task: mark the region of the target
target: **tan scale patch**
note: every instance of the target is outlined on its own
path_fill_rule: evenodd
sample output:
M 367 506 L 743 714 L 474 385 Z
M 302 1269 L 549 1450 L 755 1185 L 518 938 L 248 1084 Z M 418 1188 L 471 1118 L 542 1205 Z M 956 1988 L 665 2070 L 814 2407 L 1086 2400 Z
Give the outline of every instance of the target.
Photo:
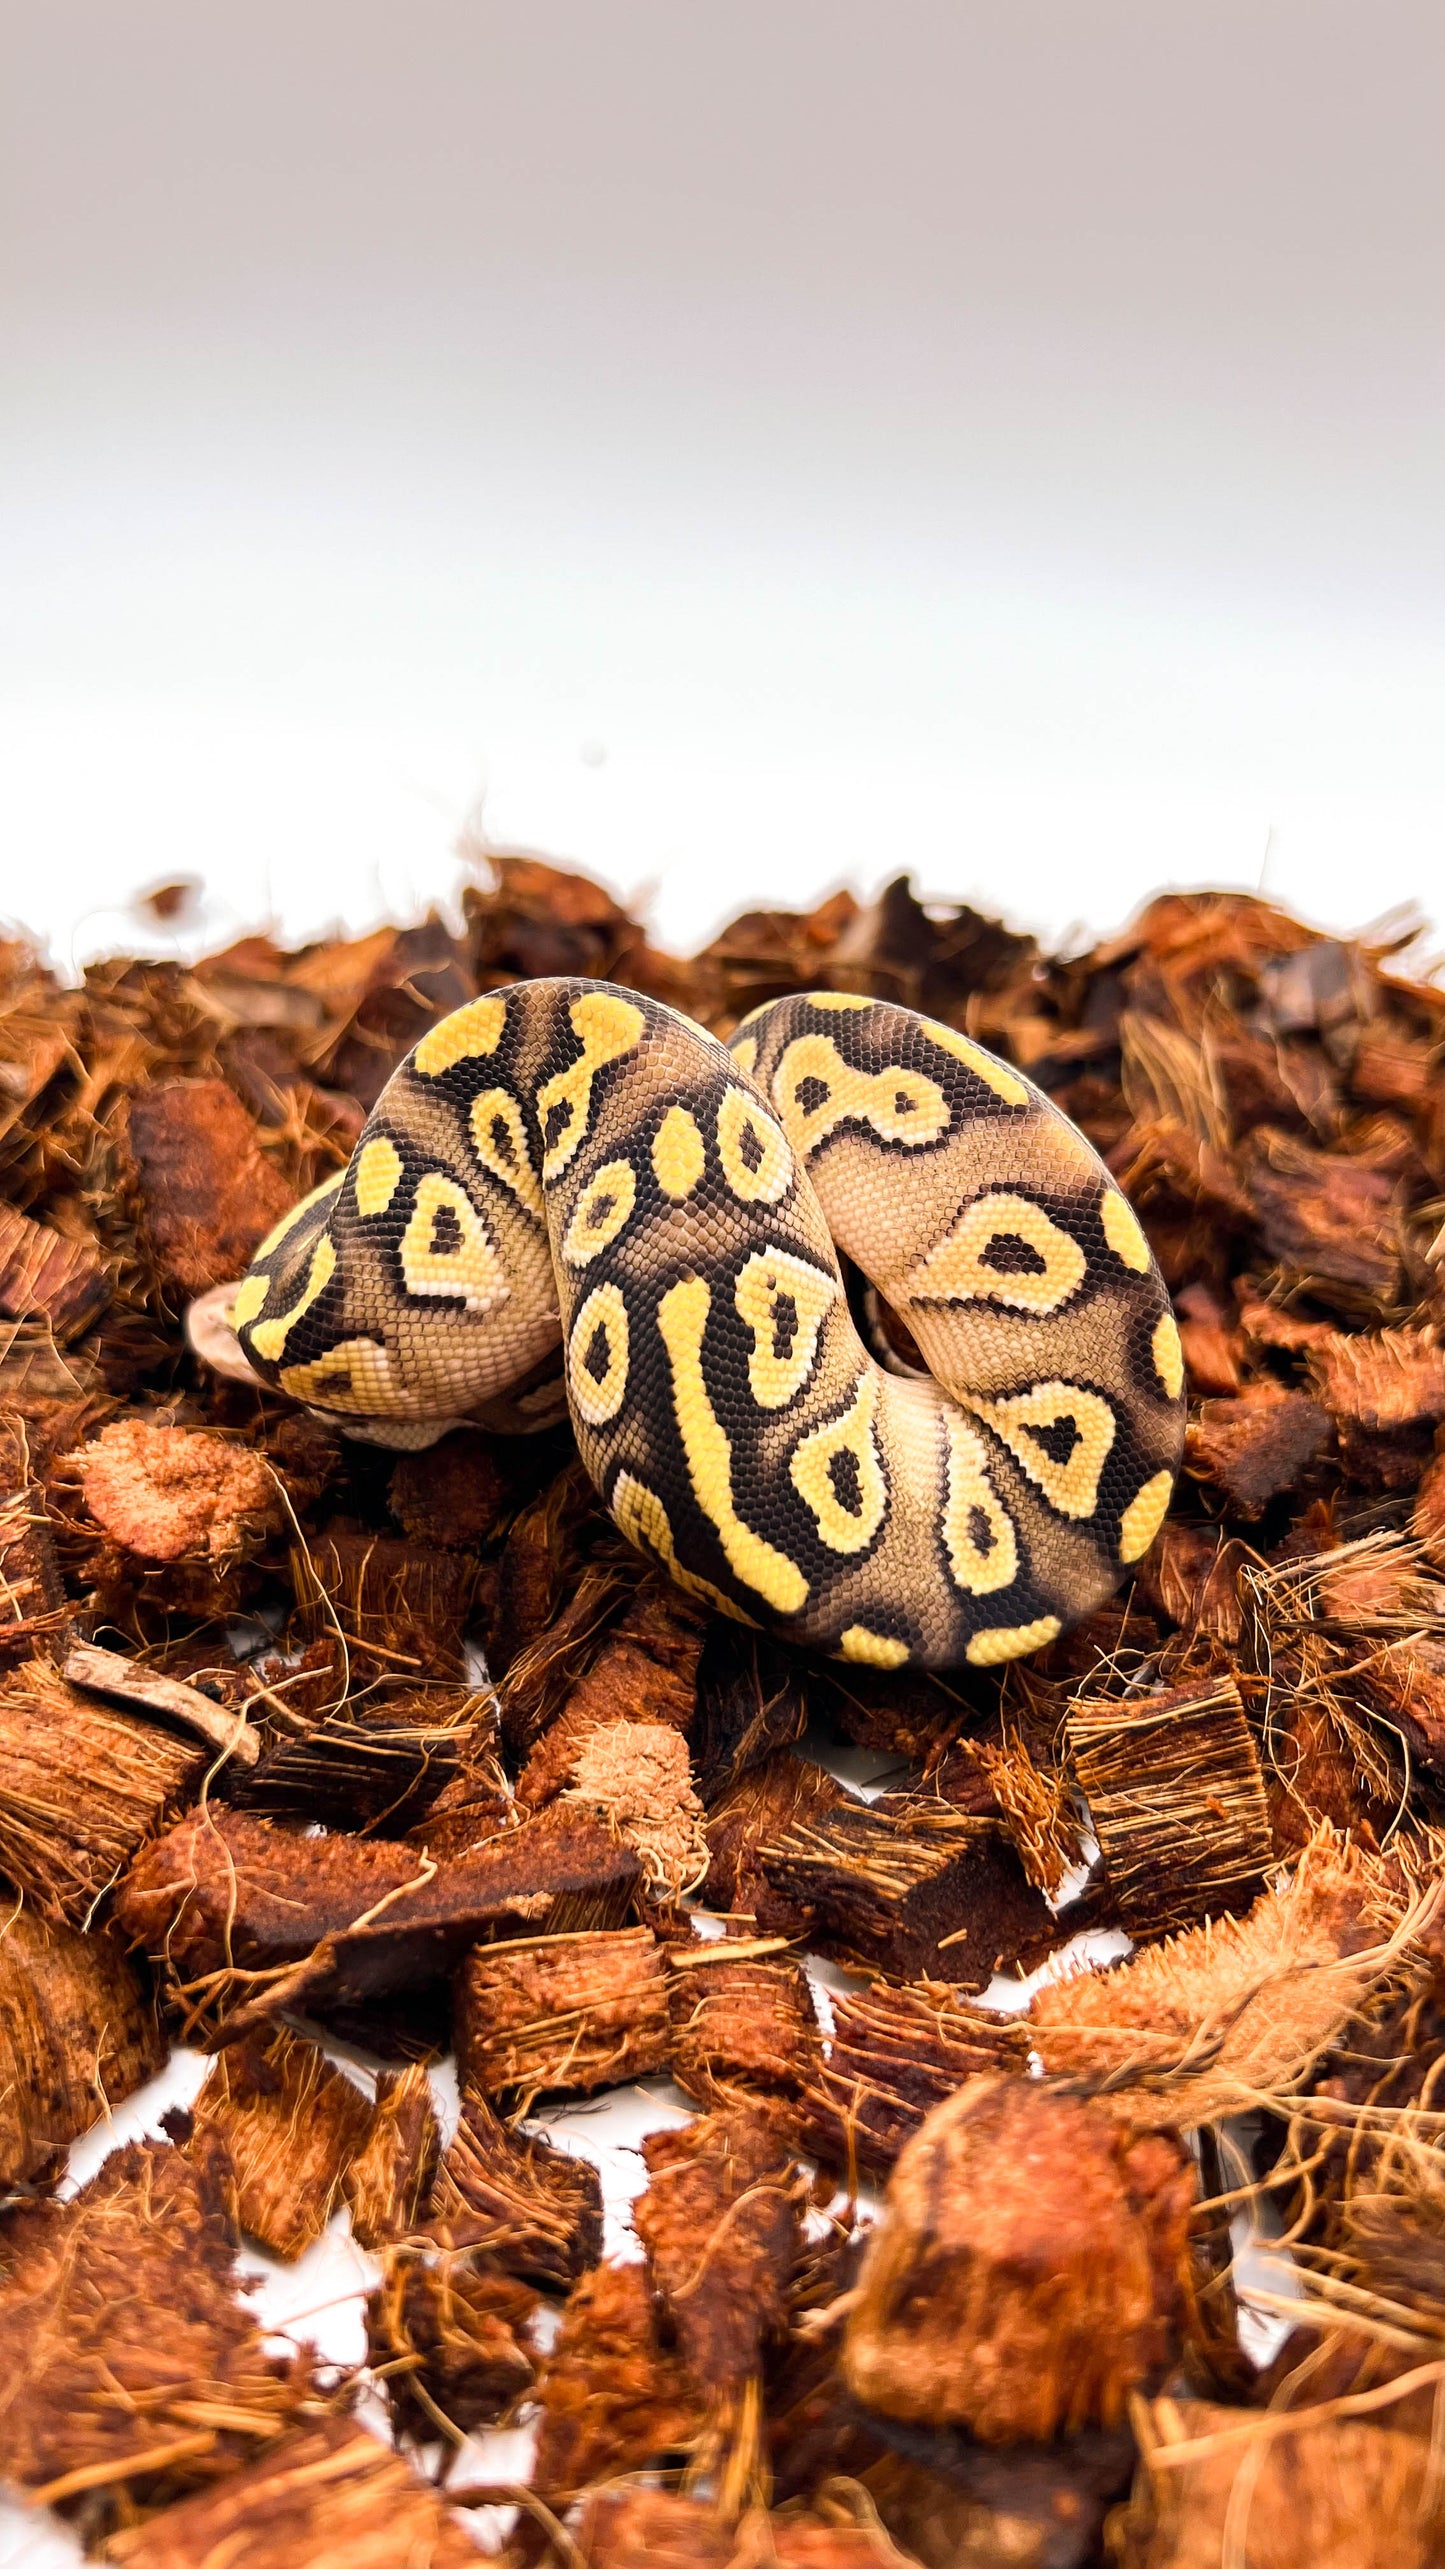
M 499 1260 L 478 1213 L 463 1189 L 453 1179 L 433 1170 L 422 1177 L 417 1188 L 415 1205 L 399 1246 L 402 1271 L 407 1290 L 417 1296 L 460 1298 L 469 1310 L 484 1314 L 506 1298 L 509 1288 Z
M 536 1092 L 536 1111 L 544 1135 L 553 1137 L 544 1143 L 543 1178 L 549 1182 L 569 1165 L 589 1127 L 594 1079 L 600 1070 L 636 1049 L 647 1024 L 641 1010 L 628 1000 L 603 992 L 588 992 L 573 1001 L 568 1012 L 572 1028 L 583 1048 L 580 1060 L 546 1080 Z
M 717 1117 L 717 1143 L 724 1176 L 731 1191 L 740 1202 L 776 1204 L 786 1192 L 794 1177 L 793 1158 L 782 1133 L 754 1096 L 740 1089 L 728 1088 L 720 1104 Z
M 336 1252 L 329 1233 L 323 1232 L 314 1245 L 305 1282 L 298 1298 L 286 1312 L 256 1323 L 250 1330 L 250 1346 L 265 1362 L 279 1361 L 293 1326 L 314 1304 L 331 1280 L 336 1268 Z
M 1155 1370 L 1168 1396 L 1175 1401 L 1179 1398 L 1184 1383 L 1184 1360 L 1180 1333 L 1173 1312 L 1167 1309 L 1157 1322 L 1152 1339 L 1152 1353 Z
M 624 1158 L 606 1163 L 593 1174 L 577 1198 L 563 1240 L 563 1256 L 574 1267 L 584 1266 L 606 1249 L 617 1238 L 631 1216 L 636 1203 L 636 1178 L 631 1163 Z
M 910 1655 L 908 1645 L 895 1638 L 877 1633 L 860 1624 L 854 1624 L 844 1629 L 840 1637 L 840 1656 L 847 1661 L 887 1669 L 900 1667 L 908 1661 Z
M 1063 1625 L 1058 1615 L 1047 1615 L 1021 1626 L 988 1628 L 974 1635 L 968 1643 L 966 1657 L 973 1666 L 990 1666 L 1042 1649 L 1058 1637 Z
M 1039 1205 L 1013 1192 L 1001 1191 L 975 1199 L 950 1234 L 931 1251 L 905 1280 L 908 1299 L 963 1302 L 985 1298 L 1038 1315 L 1055 1312 L 1077 1291 L 1087 1271 L 1087 1259 L 1079 1243 Z M 1017 1240 L 1042 1263 L 1042 1269 L 991 1263 L 990 1251 L 996 1249 L 1004 1260 Z
M 1080 1521 L 1089 1519 L 1095 1510 L 1101 1473 L 1116 1436 L 1115 1414 L 1101 1396 L 1083 1386 L 1056 1379 L 1035 1385 L 1024 1393 L 991 1400 L 974 1396 L 962 1404 L 987 1423 L 1008 1447 L 1024 1471 L 1059 1513 Z M 1062 1460 L 1039 1438 L 1056 1429 L 1069 1450 Z
M 487 995 L 460 1006 L 423 1037 L 413 1051 L 412 1066 L 423 1077 L 437 1077 L 464 1059 L 489 1056 L 496 1050 L 506 1024 L 507 1002 L 497 995 Z
M 1151 1263 L 1151 1250 L 1136 1215 L 1124 1196 L 1116 1189 L 1107 1187 L 1101 1200 L 1100 1213 L 1106 1241 L 1117 1257 L 1134 1272 L 1147 1273 Z
M 1119 1559 L 1126 1565 L 1136 1562 L 1149 1550 L 1164 1520 L 1172 1495 L 1174 1475 L 1166 1468 L 1148 1479 L 1122 1513 L 1120 1524 Z
M 358 1210 L 363 1217 L 372 1217 L 386 1210 L 392 1201 L 403 1174 L 403 1162 L 393 1143 L 383 1135 L 365 1142 L 356 1158 L 355 1196 Z
M 283 1389 L 299 1400 L 349 1413 L 386 1414 L 406 1405 L 404 1395 L 400 1399 L 387 1348 L 372 1339 L 359 1338 L 343 1341 L 312 1362 L 283 1369 L 278 1378 Z
M 344 1169 L 334 1173 L 312 1190 L 274 1225 L 253 1253 L 253 1263 L 259 1263 L 271 1257 L 286 1241 L 301 1218 L 324 1199 L 338 1191 L 342 1184 L 346 1173 Z
M 683 1202 L 697 1186 L 705 1172 L 706 1156 L 702 1133 L 691 1111 L 679 1104 L 673 1104 L 663 1118 L 651 1145 L 651 1161 L 654 1177 L 662 1192 L 673 1202 Z
M 1025 1083 L 1008 1067 L 963 1033 L 926 1016 L 921 1022 L 930 1040 L 964 1064 L 1005 1103 L 1016 1106 L 1030 1103 L 1030 1093 Z
M 630 1359 L 630 1335 L 627 1308 L 619 1287 L 610 1283 L 599 1286 L 585 1298 L 575 1318 L 569 1343 L 568 1378 L 574 1405 L 586 1424 L 596 1427 L 604 1425 L 618 1413 L 626 1394 Z
M 542 1187 L 530 1160 L 527 1136 L 520 1105 L 509 1091 L 499 1086 L 482 1091 L 473 1101 L 468 1114 L 473 1145 L 481 1165 L 507 1188 L 528 1211 L 540 1217 L 545 1213 Z
M 905 1065 L 872 1073 L 850 1066 L 830 1036 L 813 1033 L 795 1038 L 785 1049 L 773 1077 L 773 1099 L 788 1137 L 800 1156 L 806 1157 L 844 1122 L 865 1122 L 883 1139 L 914 1148 L 935 1141 L 949 1126 L 949 1108 L 941 1087 Z M 814 1086 L 825 1092 L 810 1102 L 807 1093 Z
M 733 1297 L 736 1310 L 752 1334 L 753 1343 L 748 1362 L 750 1390 L 761 1408 L 772 1411 L 786 1406 L 808 1379 L 814 1367 L 822 1323 L 841 1291 L 836 1278 L 785 1250 L 763 1250 L 748 1259 L 739 1274 Z
M 755 1072 L 758 1052 L 758 1041 L 756 1037 L 749 1035 L 734 1039 L 728 1048 L 737 1066 L 750 1078 Z
M 861 1378 L 854 1401 L 843 1414 L 802 1438 L 788 1464 L 791 1481 L 815 1517 L 820 1539 L 833 1551 L 847 1556 L 864 1550 L 879 1530 L 887 1510 L 887 1491 L 874 1426 L 879 1384 L 879 1375 L 870 1366 Z
M 671 1287 L 658 1306 L 658 1323 L 670 1363 L 674 1413 L 695 1499 L 715 1529 L 730 1570 L 741 1584 L 756 1591 L 777 1614 L 796 1614 L 807 1600 L 808 1584 L 798 1566 L 747 1526 L 737 1513 L 733 1495 L 731 1443 L 713 1407 L 703 1374 L 702 1347 L 712 1294 L 705 1279 L 692 1276 Z
M 942 1537 L 955 1584 L 970 1595 L 986 1595 L 1010 1585 L 1018 1573 L 1018 1553 L 1015 1526 L 990 1483 L 984 1444 L 962 1419 L 949 1416 L 945 1503 L 942 1521 Z

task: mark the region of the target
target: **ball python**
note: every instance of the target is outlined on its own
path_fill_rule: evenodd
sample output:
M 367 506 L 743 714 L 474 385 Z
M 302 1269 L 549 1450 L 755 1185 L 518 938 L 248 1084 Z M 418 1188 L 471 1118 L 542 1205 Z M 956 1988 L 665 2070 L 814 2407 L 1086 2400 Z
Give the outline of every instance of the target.
M 1035 1086 L 963 1033 L 888 1002 L 825 992 L 783 998 L 752 1013 L 725 1045 L 665 1005 L 606 983 L 560 977 L 520 983 L 469 1001 L 426 1033 L 384 1088 L 350 1161 L 271 1231 L 238 1289 L 231 1319 L 254 1370 L 289 1395 L 382 1442 L 422 1444 L 460 1416 L 518 1424 L 562 1359 L 566 1397 L 582 1458 L 615 1522 L 684 1589 L 737 1618 L 865 1666 L 988 1666 L 1041 1647 L 1103 1600 L 1152 1543 L 1168 1506 L 1183 1442 L 1183 1354 L 1166 1291 L 1134 1212 L 1084 1138 Z M 840 1251 L 906 1328 L 905 1353 L 859 1335 Z

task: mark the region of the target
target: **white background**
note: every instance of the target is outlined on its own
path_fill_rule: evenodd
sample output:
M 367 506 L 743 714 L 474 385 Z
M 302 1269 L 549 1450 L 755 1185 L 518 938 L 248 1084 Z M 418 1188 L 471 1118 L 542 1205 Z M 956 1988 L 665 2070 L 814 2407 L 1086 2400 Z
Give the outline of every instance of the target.
M 659 931 L 685 945 L 745 900 L 798 900 L 911 865 L 928 891 L 972 895 L 1048 932 L 1109 925 L 1166 880 L 1256 883 L 1340 926 L 1412 896 L 1436 911 L 1445 811 L 1441 716 L 1445 12 L 1424 0 L 729 0 L 725 9 L 659 0 L 84 0 L 8 1 L 3 80 L 6 452 L 0 573 L 0 908 L 36 923 L 66 961 L 138 938 L 130 894 L 179 873 L 209 886 L 195 941 L 276 915 L 290 934 L 410 911 L 454 886 L 453 842 L 465 817 L 653 894 Z

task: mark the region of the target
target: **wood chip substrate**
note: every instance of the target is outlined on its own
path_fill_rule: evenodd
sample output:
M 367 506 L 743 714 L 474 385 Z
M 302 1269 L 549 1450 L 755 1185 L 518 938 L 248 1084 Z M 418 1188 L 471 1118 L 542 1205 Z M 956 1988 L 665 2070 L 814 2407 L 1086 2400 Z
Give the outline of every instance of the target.
M 667 956 L 598 885 L 520 855 L 480 861 L 462 913 L 287 951 L 259 933 L 190 963 L 117 957 L 64 984 L 20 937 L 0 947 L 0 2490 L 4 2557 L 35 2539 L 135 2569 L 453 2569 L 484 2556 L 523 2569 L 1403 2569 L 1445 2557 L 1445 982 L 1389 935 L 1326 938 L 1258 898 L 1171 892 L 1092 952 L 1054 956 L 992 919 L 893 883 L 876 902 L 743 915 L 694 958 Z M 938 1677 L 812 1658 L 676 1589 L 604 1515 L 548 1386 L 527 1434 L 466 1424 L 411 1452 L 354 1439 L 251 1379 L 225 1320 L 236 1279 L 275 1220 L 346 1164 L 389 1071 L 443 1014 L 512 980 L 546 972 L 622 981 L 726 1036 L 751 1008 L 794 989 L 899 1000 L 998 1050 L 1082 1126 L 1136 1209 L 1174 1299 L 1190 1411 L 1184 1472 L 1166 1524 L 1110 1602 L 1030 1659 Z M 325 2333 L 337 2256 L 351 2280 L 346 2354 Z

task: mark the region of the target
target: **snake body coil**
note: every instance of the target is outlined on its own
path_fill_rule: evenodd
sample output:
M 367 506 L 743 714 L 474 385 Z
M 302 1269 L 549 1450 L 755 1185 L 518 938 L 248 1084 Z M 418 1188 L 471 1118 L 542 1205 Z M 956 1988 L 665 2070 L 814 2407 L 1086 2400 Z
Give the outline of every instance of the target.
M 427 1033 L 385 1087 L 348 1168 L 305 1201 L 264 1242 L 237 1293 L 233 1321 L 255 1370 L 296 1398 L 395 1443 L 426 1441 L 441 1420 L 523 1423 L 562 1347 L 567 1397 L 582 1457 L 617 1523 L 685 1588 L 785 1636 L 874 1666 L 991 1664 L 1039 1647 L 1105 1599 L 1163 1522 L 1182 1446 L 1182 1354 L 1167 1295 L 1135 1216 L 1080 1133 L 1018 1073 L 954 1030 L 887 1003 L 825 993 L 781 999 L 745 1020 L 728 1049 L 658 1002 L 600 983 L 560 978 L 520 984 L 470 1002 Z M 840 1249 L 905 1325 L 922 1365 L 870 1355 L 850 1311 Z

